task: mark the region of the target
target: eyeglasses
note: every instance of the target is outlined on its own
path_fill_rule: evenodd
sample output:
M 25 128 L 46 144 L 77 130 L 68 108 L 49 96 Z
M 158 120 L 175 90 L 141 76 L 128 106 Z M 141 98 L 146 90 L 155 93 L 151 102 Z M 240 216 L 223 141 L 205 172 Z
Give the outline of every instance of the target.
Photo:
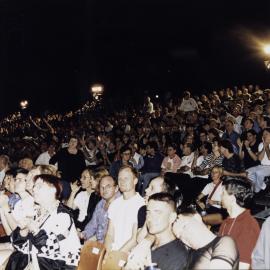
M 113 185 L 107 185 L 105 186 L 100 186 L 100 190 L 109 190 L 113 188 L 115 186 Z
M 124 152 L 123 155 L 131 155 L 131 153 L 129 152 Z

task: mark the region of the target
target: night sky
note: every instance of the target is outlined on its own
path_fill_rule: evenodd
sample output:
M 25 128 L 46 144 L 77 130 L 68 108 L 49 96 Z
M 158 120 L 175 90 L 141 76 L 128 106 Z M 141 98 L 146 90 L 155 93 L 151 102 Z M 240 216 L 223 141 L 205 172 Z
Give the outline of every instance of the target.
M 36 1 L 32 0 L 0 0 L 0 63 L 1 115 L 17 109 L 20 99 L 29 99 L 31 111 L 56 110 L 66 110 L 78 105 L 89 97 L 88 86 L 95 82 L 102 82 L 105 86 L 107 98 L 123 98 L 143 95 L 146 90 L 150 94 L 171 92 L 180 94 L 187 88 L 197 93 L 224 87 L 252 83 L 270 87 L 270 74 L 264 69 L 264 56 L 260 52 L 260 42 L 270 41 L 270 1 L 217 1 L 127 0 L 123 1 L 57 0 Z

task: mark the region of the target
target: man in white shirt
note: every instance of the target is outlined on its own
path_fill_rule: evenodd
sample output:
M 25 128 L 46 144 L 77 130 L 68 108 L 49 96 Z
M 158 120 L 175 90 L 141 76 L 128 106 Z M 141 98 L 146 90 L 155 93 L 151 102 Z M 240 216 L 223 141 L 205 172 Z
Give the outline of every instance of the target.
M 40 154 L 35 163 L 35 165 L 49 165 L 49 161 L 54 154 L 55 156 L 55 146 L 54 144 L 50 144 L 47 151 L 44 152 Z
M 118 176 L 118 180 L 119 188 L 123 195 L 113 201 L 109 207 L 108 212 L 109 223 L 108 228 L 107 234 L 105 240 L 105 246 L 107 251 L 116 250 L 125 252 L 129 252 L 136 244 L 137 224 L 137 217 L 138 211 L 145 203 L 143 198 L 135 191 L 135 187 L 138 181 L 137 173 L 133 167 L 125 166 L 120 169 Z
M 258 151 L 258 161 L 259 159 L 261 163 L 262 164 L 257 166 L 249 168 L 246 172 L 247 172 L 247 178 L 252 181 L 252 182 L 254 186 L 254 191 L 257 192 L 266 188 L 266 184 L 264 182 L 265 177 L 270 175 L 270 128 L 266 128 L 263 130 L 263 134 L 262 138 L 263 142 L 259 144 Z

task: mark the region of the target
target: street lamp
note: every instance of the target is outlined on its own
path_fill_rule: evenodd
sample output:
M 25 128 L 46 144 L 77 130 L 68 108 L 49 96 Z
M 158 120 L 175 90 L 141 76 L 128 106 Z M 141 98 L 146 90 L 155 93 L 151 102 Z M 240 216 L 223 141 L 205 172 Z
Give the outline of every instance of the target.
M 94 98 L 97 100 L 102 96 L 104 92 L 104 88 L 103 85 L 99 84 L 95 84 L 91 86 L 91 92 Z
M 20 101 L 20 107 L 22 110 L 27 109 L 27 108 L 29 104 L 27 100 L 24 100 Z

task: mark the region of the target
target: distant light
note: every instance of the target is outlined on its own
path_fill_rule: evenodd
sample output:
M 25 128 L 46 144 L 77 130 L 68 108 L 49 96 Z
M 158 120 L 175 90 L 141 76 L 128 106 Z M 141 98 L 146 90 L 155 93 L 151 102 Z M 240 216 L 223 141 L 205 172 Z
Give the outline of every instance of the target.
M 159 95 L 155 95 L 156 99 L 160 98 L 159 97 Z
M 104 89 L 103 85 L 99 84 L 95 84 L 91 86 L 91 91 L 94 96 L 98 95 L 102 95 L 104 91 Z
M 265 53 L 266 54 L 270 55 L 270 43 L 269 45 L 265 45 L 263 49 Z
M 264 61 L 266 69 L 270 69 L 270 61 Z
M 21 110 L 22 109 L 26 109 L 27 108 L 29 104 L 27 100 L 22 100 L 20 103 Z

